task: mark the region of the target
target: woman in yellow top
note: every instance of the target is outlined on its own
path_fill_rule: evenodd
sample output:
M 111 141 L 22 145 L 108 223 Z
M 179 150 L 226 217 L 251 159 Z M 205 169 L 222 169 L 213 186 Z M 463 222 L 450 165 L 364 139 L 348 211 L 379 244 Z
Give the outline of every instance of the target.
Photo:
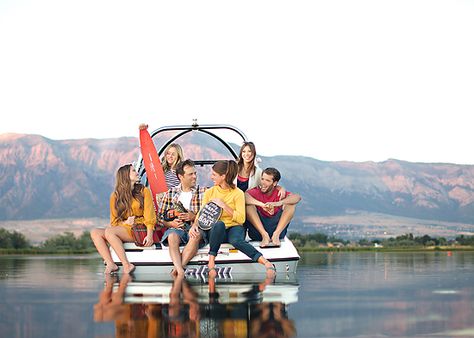
M 110 226 L 104 229 L 94 229 L 91 233 L 91 237 L 99 253 L 105 261 L 106 265 L 105 273 L 108 274 L 118 271 L 118 267 L 114 262 L 111 256 L 107 243 L 111 245 L 122 263 L 124 273 L 131 273 L 135 270 L 135 266 L 128 261 L 123 245 L 124 242 L 134 242 L 131 227 L 135 224 L 144 224 L 147 228 L 147 235 L 144 241 L 144 246 L 151 246 L 153 244 L 153 232 L 156 221 L 156 216 L 153 204 L 152 195 L 150 190 L 139 183 L 139 178 L 137 173 L 131 164 L 127 164 L 118 169 L 116 176 L 115 190 L 110 197 Z
M 260 252 L 255 249 L 252 245 L 245 241 L 245 230 L 242 224 L 245 222 L 245 197 L 243 191 L 236 187 L 234 183 L 238 170 L 237 163 L 232 160 L 228 161 L 219 161 L 214 164 L 212 168 L 211 179 L 214 183 L 214 187 L 207 189 L 204 194 L 202 203 L 203 207 L 207 202 L 213 202 L 223 209 L 219 219 L 210 230 L 204 231 L 203 238 L 208 241 L 210 246 L 208 268 L 210 277 L 216 276 L 215 263 L 215 259 L 222 243 L 227 242 L 229 243 L 252 259 L 253 261 L 258 262 L 266 267 L 268 273 L 274 274 L 275 269 L 272 263 L 265 259 Z M 196 217 L 192 228 L 189 233 L 190 236 L 197 236 L 198 230 L 198 217 Z

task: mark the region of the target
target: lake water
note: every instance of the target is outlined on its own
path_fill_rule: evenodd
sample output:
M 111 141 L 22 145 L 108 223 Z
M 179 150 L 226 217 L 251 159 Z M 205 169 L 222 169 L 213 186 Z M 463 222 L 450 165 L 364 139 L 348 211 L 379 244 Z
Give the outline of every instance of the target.
M 252 281 L 240 280 L 218 280 L 210 295 L 208 282 L 190 278 L 173 282 L 153 281 L 152 277 L 131 279 L 120 276 L 105 279 L 100 259 L 90 256 L 59 257 L 47 256 L 0 256 L 0 337 L 265 337 L 474 337 L 474 252 L 452 252 L 418 253 L 310 253 L 302 255 L 296 278 L 292 276 L 280 276 L 274 281 L 265 280 L 264 276 L 253 276 Z

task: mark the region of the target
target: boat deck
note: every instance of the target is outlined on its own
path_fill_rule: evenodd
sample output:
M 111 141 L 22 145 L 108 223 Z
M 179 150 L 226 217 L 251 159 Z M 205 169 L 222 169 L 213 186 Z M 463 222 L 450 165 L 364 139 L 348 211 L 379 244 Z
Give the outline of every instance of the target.
M 168 247 L 139 247 L 132 243 L 125 243 L 125 249 L 128 260 L 138 268 L 147 267 L 147 271 L 165 272 L 168 275 L 173 266 L 169 252 Z M 264 273 L 265 269 L 262 265 L 254 262 L 251 259 L 228 243 L 222 244 L 216 259 L 217 270 L 219 275 Z M 281 241 L 281 247 L 276 247 L 260 248 L 257 240 L 248 242 L 259 251 L 271 262 L 275 265 L 277 272 L 295 273 L 299 255 L 291 240 L 286 237 Z M 207 245 L 200 249 L 187 266 L 186 273 L 196 275 L 207 274 L 207 269 L 209 246 Z M 121 265 L 120 261 L 112 248 L 111 250 L 112 256 L 117 265 Z

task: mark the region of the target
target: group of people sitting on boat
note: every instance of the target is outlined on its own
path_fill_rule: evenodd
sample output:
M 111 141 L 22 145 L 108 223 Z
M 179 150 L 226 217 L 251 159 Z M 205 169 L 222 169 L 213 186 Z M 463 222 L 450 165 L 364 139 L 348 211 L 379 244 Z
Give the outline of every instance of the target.
M 119 267 L 113 261 L 107 243 L 113 248 L 122 263 L 124 273 L 132 273 L 136 267 L 128 261 L 123 245 L 124 242 L 133 242 L 132 229 L 133 224 L 144 224 L 148 230 L 143 245 L 150 246 L 154 244 L 153 233 L 156 223 L 160 224 L 167 228 L 161 240 L 162 245 L 168 246 L 170 256 L 174 266 L 173 274 L 182 275 L 187 264 L 197 252 L 199 247 L 209 243 L 209 255 L 208 268 L 210 277 L 216 275 L 215 259 L 222 243 L 229 243 L 255 261 L 265 266 L 267 274 L 275 274 L 275 267 L 256 248 L 245 240 L 246 232 L 253 241 L 260 241 L 260 247 L 280 246 L 280 240 L 285 237 L 289 223 L 293 217 L 296 205 L 302 198 L 297 194 L 289 192 L 277 184 L 281 178 L 280 172 L 275 168 L 260 169 L 256 164 L 256 150 L 253 142 L 245 142 L 240 149 L 238 160 L 218 161 L 212 166 L 211 176 L 214 186 L 208 189 L 197 186 L 197 174 L 193 161 L 184 157 L 181 147 L 177 144 L 168 145 L 162 160 L 165 177 L 169 190 L 159 198 L 158 210 L 155 211 L 151 190 L 139 183 L 140 179 L 132 164 L 123 165 L 117 172 L 115 188 L 110 198 L 110 226 L 104 229 L 94 229 L 91 233 L 92 240 L 106 264 L 105 274 L 117 272 Z M 203 207 L 211 201 L 223 210 L 219 218 L 210 230 L 199 229 L 198 218 Z M 178 204 L 184 209 L 173 220 L 166 214 Z M 179 249 L 184 245 L 181 253 Z

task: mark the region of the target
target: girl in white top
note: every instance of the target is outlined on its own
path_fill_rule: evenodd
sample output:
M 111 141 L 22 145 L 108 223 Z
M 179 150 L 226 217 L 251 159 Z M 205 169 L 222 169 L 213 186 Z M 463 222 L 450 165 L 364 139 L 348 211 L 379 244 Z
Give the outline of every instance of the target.
M 238 163 L 237 161 L 238 168 L 238 172 L 237 177 L 235 182 L 236 186 L 244 192 L 260 185 L 262 170 L 257 164 L 256 153 L 256 148 L 253 142 L 244 142 L 240 149 Z M 280 198 L 284 197 L 287 191 L 282 187 L 278 185 L 276 188 L 278 189 Z
M 236 182 L 237 187 L 244 191 L 251 189 L 259 185 L 262 172 L 262 169 L 256 165 L 256 150 L 255 146 L 253 142 L 244 142 L 240 149 L 238 163 L 238 172 Z

